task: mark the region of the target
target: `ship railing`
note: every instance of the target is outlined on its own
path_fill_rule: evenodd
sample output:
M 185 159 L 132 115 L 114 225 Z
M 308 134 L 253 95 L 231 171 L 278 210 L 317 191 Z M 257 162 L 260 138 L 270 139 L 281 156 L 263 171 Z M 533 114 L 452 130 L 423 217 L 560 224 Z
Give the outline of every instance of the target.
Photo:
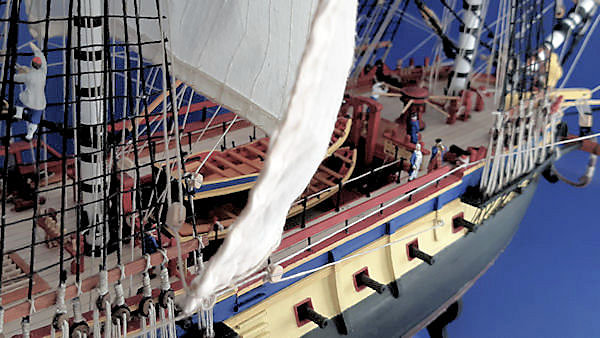
M 406 159 L 402 157 L 398 159 L 368 171 L 360 175 L 347 180 L 344 182 L 339 182 L 338 184 L 321 190 L 296 201 L 292 205 L 292 207 L 298 205 L 305 203 L 305 201 L 313 198 L 318 197 L 323 194 L 331 191 L 338 188 L 338 192 L 341 191 L 341 188 L 351 183 L 355 182 L 364 178 L 372 176 L 375 173 L 398 164 L 402 164 Z
M 411 200 L 413 196 L 430 188 L 438 188 L 443 180 L 453 177 L 457 180 L 451 180 L 450 184 L 458 182 L 462 176 L 465 169 L 476 166 L 484 160 L 477 161 L 460 165 L 453 168 L 447 165 L 407 183 L 401 185 L 380 195 L 401 193 L 401 195 L 387 203 L 377 203 L 365 209 L 369 202 L 376 199 L 367 200 L 348 209 L 334 214 L 326 220 L 321 220 L 316 224 L 283 238 L 279 247 L 270 259 L 271 264 L 286 266 L 290 264 L 293 259 L 332 238 L 344 232 L 348 234 L 350 228 L 378 214 L 382 215 L 384 211 L 406 200 Z M 254 273 L 242 276 L 234 281 L 230 287 L 224 288 L 217 292 L 217 297 L 223 296 L 230 292 L 244 288 L 265 277 L 269 273 L 264 269 Z M 295 245 L 303 243 L 308 243 L 300 248 L 278 259 L 273 259 L 279 254 Z M 323 233 L 325 236 L 312 243 L 310 239 Z M 346 220 L 334 223 L 327 221 L 336 218 L 343 218 Z M 328 234 L 324 233 L 332 228 L 339 225 L 343 226 Z M 354 217 L 359 217 L 351 221 L 347 220 Z M 324 227 L 318 224 L 327 225 Z M 388 166 L 393 164 L 388 162 Z
M 180 130 L 180 140 L 187 138 L 188 142 L 188 147 L 191 152 L 192 150 L 193 142 L 191 142 L 192 136 L 197 134 L 201 134 L 203 131 L 206 132 L 218 129 L 225 129 L 228 125 L 236 123 L 238 124 L 242 123 L 247 120 L 240 117 L 235 121 L 225 121 L 221 123 L 201 129 L 190 131 Z M 149 140 L 156 145 L 160 145 L 164 143 L 164 139 L 162 134 L 156 134 L 158 135 L 153 135 L 149 138 L 139 138 L 140 141 L 147 141 Z M 126 154 L 132 153 L 134 149 L 132 149 L 128 151 L 127 150 Z M 153 139 L 157 139 L 154 142 Z M 256 132 L 253 133 L 255 136 Z M 172 142 L 175 140 L 171 140 Z
M 374 215 L 381 214 L 389 208 L 392 207 L 405 200 L 411 200 L 414 195 L 427 189 L 433 187 L 439 187 L 440 183 L 447 178 L 453 176 L 462 178 L 462 173 L 467 167 L 475 165 L 472 163 L 467 163 L 451 169 L 450 166 L 445 166 L 433 172 L 420 177 L 410 182 L 401 185 L 387 192 L 392 194 L 401 193 L 399 197 L 393 199 L 389 202 L 384 202 L 378 203 L 365 210 L 364 206 L 369 203 L 370 199 L 346 210 L 337 212 L 327 219 L 321 220 L 316 224 L 283 238 L 280 246 L 277 250 L 281 251 L 303 242 L 307 243 L 305 246 L 277 260 L 275 264 L 282 264 L 307 251 L 329 239 L 343 232 L 347 233 L 350 228 Z M 320 235 L 334 227 L 342 225 L 338 229 L 313 242 L 313 237 Z M 329 220 L 338 218 L 339 214 L 343 214 L 344 221 L 340 222 L 330 222 Z M 350 222 L 346 220 L 357 216 L 358 218 Z M 320 224 L 327 225 L 324 227 L 318 225 Z

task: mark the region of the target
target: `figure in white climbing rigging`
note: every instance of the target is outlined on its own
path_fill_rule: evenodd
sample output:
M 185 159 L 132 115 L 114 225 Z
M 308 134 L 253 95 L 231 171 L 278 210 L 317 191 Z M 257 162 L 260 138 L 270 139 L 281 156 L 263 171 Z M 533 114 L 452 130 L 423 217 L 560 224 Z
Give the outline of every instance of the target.
M 15 118 L 25 120 L 27 124 L 27 129 L 26 140 L 31 141 L 37 129 L 43 114 L 44 109 L 46 108 L 45 87 L 47 72 L 47 62 L 41 50 L 31 41 L 29 45 L 33 51 L 34 56 L 31 62 L 31 67 L 27 67 L 19 66 L 18 72 L 14 77 L 14 81 L 25 85 L 25 89 L 19 94 L 18 100 L 16 107 Z

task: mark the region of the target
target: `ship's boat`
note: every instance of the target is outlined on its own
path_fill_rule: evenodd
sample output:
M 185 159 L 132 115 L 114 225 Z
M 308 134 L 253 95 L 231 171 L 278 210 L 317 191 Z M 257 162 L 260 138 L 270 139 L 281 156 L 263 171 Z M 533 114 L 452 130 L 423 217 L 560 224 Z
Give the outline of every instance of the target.
M 446 325 L 458 316 L 461 297 L 491 265 L 512 239 L 541 179 L 584 187 L 590 181 L 600 148 L 591 132 L 594 89 L 563 88 L 599 21 L 596 0 L 579 0 L 569 9 L 535 0 L 471 0 L 431 2 L 400 0 L 267 0 L 241 1 L 178 0 L 9 0 L 0 3 L 2 86 L 3 102 L 0 117 L 1 214 L 0 227 L 0 334 L 27 337 L 205 336 L 210 337 L 409 336 L 426 327 L 431 336 L 442 336 Z M 562 155 L 578 148 L 591 154 L 585 175 L 576 182 L 560 174 L 553 165 Z M 569 134 L 561 120 L 567 109 L 578 109 L 580 135 Z M 431 41 L 434 47 L 420 65 L 410 56 Z M 409 23 L 422 31 L 414 50 L 409 43 Z M 562 66 L 575 57 L 564 77 Z

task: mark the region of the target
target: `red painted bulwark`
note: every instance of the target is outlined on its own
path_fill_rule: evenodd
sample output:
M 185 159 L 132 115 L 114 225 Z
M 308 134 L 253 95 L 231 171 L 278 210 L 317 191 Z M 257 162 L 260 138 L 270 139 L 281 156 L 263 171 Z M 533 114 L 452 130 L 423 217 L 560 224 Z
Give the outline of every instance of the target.
M 410 191 L 418 188 L 429 182 L 434 180 L 447 173 L 451 168 L 446 166 L 397 187 L 377 197 L 368 200 L 362 203 L 338 213 L 322 222 L 306 228 L 303 230 L 288 236 L 283 239 L 278 249 L 279 250 L 289 247 L 292 245 L 305 240 L 329 228 L 346 220 L 361 214 L 368 210 L 376 207 L 382 203 L 390 201 Z M 459 178 L 451 175 L 443 180 L 437 187 L 434 186 L 430 187 L 434 190 L 426 189 L 417 195 L 425 197 L 436 190 L 441 189 L 446 186 L 459 180 Z M 414 195 L 410 204 L 420 199 Z M 389 208 L 385 210 L 390 210 L 395 208 Z M 400 205 L 403 203 L 397 203 Z

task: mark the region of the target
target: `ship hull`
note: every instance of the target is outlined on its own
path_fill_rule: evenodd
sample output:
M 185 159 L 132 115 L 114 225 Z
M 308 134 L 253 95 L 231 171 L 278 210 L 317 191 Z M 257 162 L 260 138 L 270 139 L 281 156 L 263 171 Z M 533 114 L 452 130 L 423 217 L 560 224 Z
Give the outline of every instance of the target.
M 516 232 L 536 190 L 539 176 L 522 189 L 520 194 L 480 224 L 476 232 L 470 233 L 435 255 L 436 262 L 432 266 L 421 264 L 390 284 L 384 294 L 373 294 L 347 309 L 340 315 L 333 319 L 335 325 L 330 325 L 323 329 L 317 328 L 307 333 L 305 337 L 318 337 L 339 336 L 347 332 L 347 336 L 362 337 L 368 336 L 385 337 L 395 337 L 413 334 L 433 320 L 451 304 L 461 297 L 490 266 L 510 242 Z M 397 291 L 396 298 L 393 293 Z

